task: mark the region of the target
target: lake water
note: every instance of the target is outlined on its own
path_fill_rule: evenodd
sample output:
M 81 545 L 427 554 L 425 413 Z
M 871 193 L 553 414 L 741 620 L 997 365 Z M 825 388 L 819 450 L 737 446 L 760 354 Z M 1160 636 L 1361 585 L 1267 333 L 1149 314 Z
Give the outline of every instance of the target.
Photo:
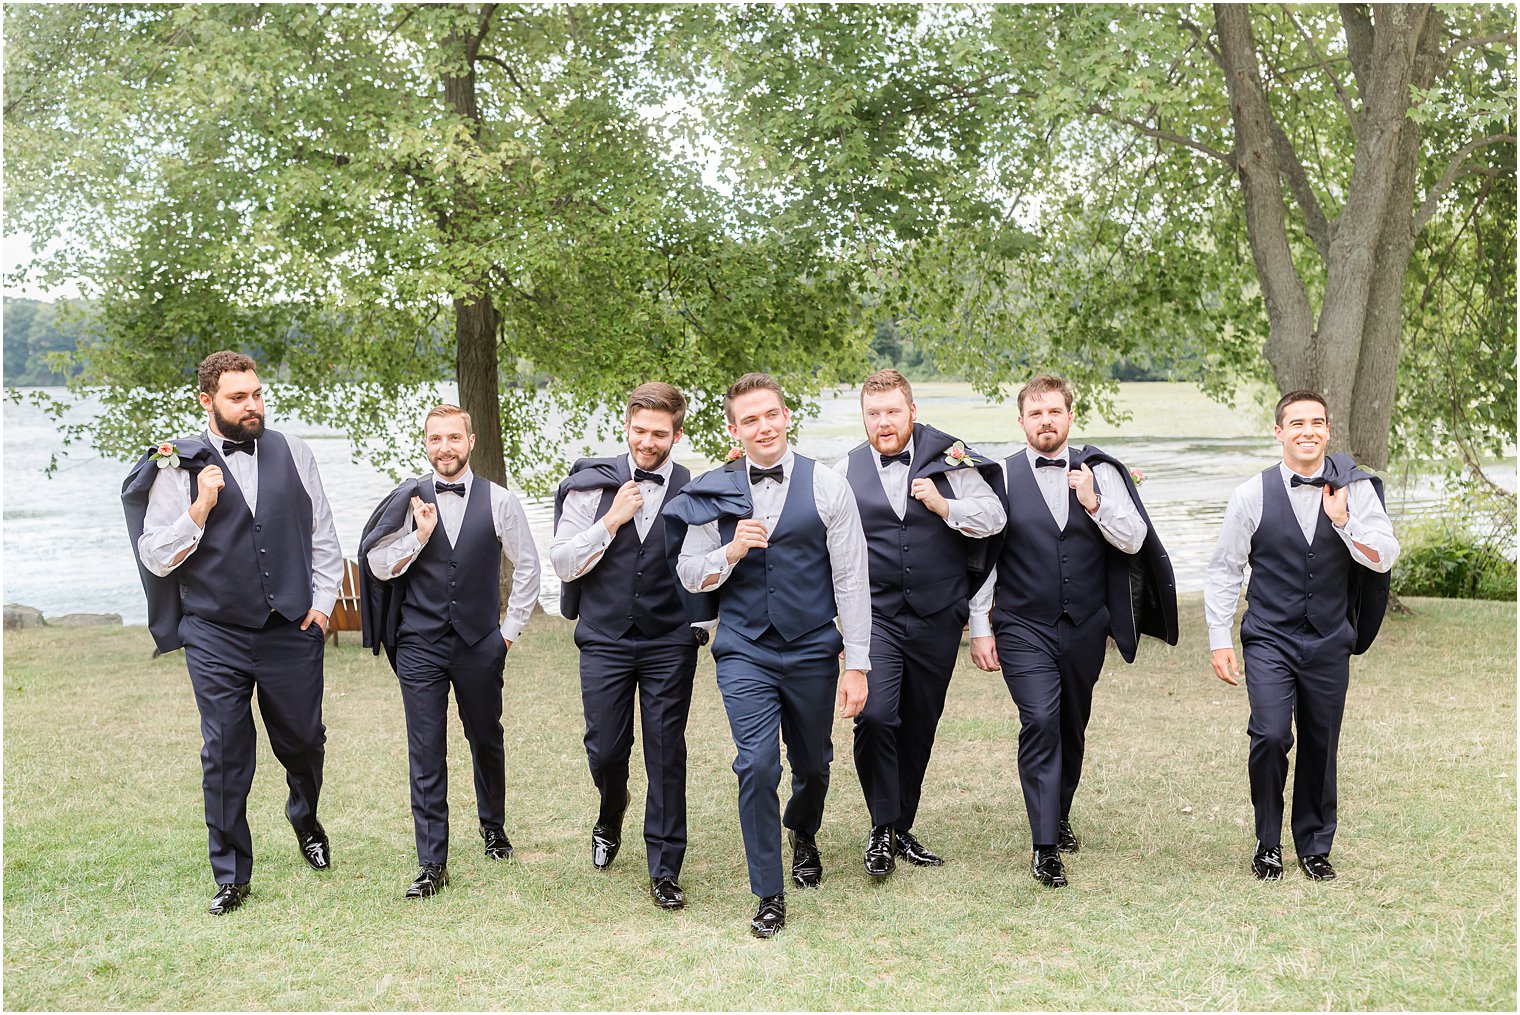
M 74 612 L 119 613 L 128 624 L 146 624 L 146 607 L 126 535 L 118 490 L 129 466 L 85 449 L 71 449 L 52 478 L 43 476 L 50 455 L 58 446 L 57 428 L 39 409 L 6 401 L 4 406 L 3 601 L 34 606 L 50 616 Z M 1120 429 L 1102 432 L 1101 445 L 1148 476 L 1141 490 L 1156 529 L 1172 556 L 1180 591 L 1199 591 L 1229 491 L 1241 480 L 1279 459 L 1277 446 L 1269 436 L 1240 436 L 1240 426 L 1230 435 L 1155 438 Z M 270 425 L 305 439 L 314 451 L 335 516 L 340 543 L 346 556 L 356 556 L 361 528 L 373 508 L 394 484 L 384 473 L 351 459 L 350 443 L 341 432 L 280 418 L 271 410 Z M 799 451 L 829 464 L 837 461 L 861 440 L 857 402 L 852 393 L 823 400 L 818 418 L 808 422 L 796 444 Z M 977 416 L 982 433 L 964 429 L 959 434 L 989 455 L 1005 456 L 1023 444 L 1012 405 Z M 917 395 L 920 420 L 961 419 L 984 401 L 962 385 L 936 385 L 923 387 Z M 558 583 L 547 566 L 553 505 L 546 499 L 525 498 L 525 506 L 545 567 L 541 601 L 547 612 L 557 612 Z M 1438 492 L 1419 488 L 1391 497 L 1395 519 L 1438 506 Z M 711 466 L 707 460 L 678 455 L 678 460 L 700 472 Z M 1496 477 L 1513 489 L 1515 470 L 1511 464 Z M 595 453 L 613 454 L 621 444 L 608 440 Z M 418 472 L 426 465 L 419 454 Z

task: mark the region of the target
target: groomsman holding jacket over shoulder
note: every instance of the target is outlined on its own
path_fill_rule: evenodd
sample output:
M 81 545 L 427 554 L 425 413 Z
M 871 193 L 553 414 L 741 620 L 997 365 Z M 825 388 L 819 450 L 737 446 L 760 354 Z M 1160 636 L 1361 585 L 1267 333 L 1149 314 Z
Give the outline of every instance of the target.
M 1389 574 L 1400 548 L 1383 503 L 1382 482 L 1343 453 L 1327 454 L 1331 431 L 1326 403 L 1319 394 L 1303 390 L 1285 393 L 1276 407 L 1274 435 L 1282 447 L 1282 461 L 1237 487 L 1229 498 L 1220 536 L 1206 574 L 1205 601 L 1213 671 L 1220 680 L 1236 686 L 1242 675 L 1233 647 L 1232 628 L 1246 563 L 1251 569 L 1247 605 L 1240 632 L 1250 713 L 1248 771 L 1258 839 L 1251 867 L 1257 879 L 1273 881 L 1282 878 L 1281 832 L 1288 753 L 1299 731 L 1291 825 L 1300 870 L 1311 880 L 1332 880 L 1337 876 L 1329 858 L 1337 825 L 1336 756 L 1348 685 L 1350 656 L 1368 650 L 1381 624 L 1389 596 Z
M 985 671 L 1001 670 L 1020 715 L 1018 768 L 1032 834 L 1032 877 L 1056 889 L 1068 884 L 1060 853 L 1076 853 L 1081 846 L 1069 818 L 1083 763 L 1093 694 L 1111 637 L 1126 661 L 1134 660 L 1139 635 L 1148 634 L 1175 645 L 1178 636 L 1174 573 L 1125 466 L 1096 447 L 1069 447 L 1073 394 L 1064 378 L 1040 375 L 1018 392 L 1019 421 L 1028 443 L 1004 464 L 1008 520 L 994 572 L 971 603 L 972 660 Z
M 985 539 L 1003 530 L 1007 513 L 991 484 L 1001 481 L 1001 468 L 946 433 L 917 422 L 911 386 L 899 371 L 886 368 L 864 381 L 860 404 L 867 439 L 836 466 L 855 496 L 867 542 L 872 613 L 868 701 L 854 723 L 854 759 L 872 822 L 863 854 L 866 873 L 880 879 L 894 872 L 897 855 L 918 866 L 940 866 L 944 861 L 912 834 L 924 778 L 969 613 L 968 597 L 986 575 Z
M 608 869 L 620 850 L 634 728 L 634 696 L 638 695 L 647 786 L 644 827 L 651 897 L 660 908 L 679 909 L 686 903 L 679 879 L 687 844 L 686 793 L 686 732 L 699 640 L 706 641 L 706 630 L 691 625 L 707 607 L 706 597 L 691 595 L 678 582 L 668 556 L 661 508 L 690 482 L 690 471 L 671 459 L 673 447 L 681 438 L 688 403 L 679 389 L 654 381 L 631 391 L 625 409 L 626 454 L 578 460 L 558 489 L 551 561 L 561 581 L 561 614 L 576 621 L 587 758 L 601 804 L 591 835 L 591 859 L 596 869 Z
M 316 816 L 326 747 L 322 711 L 325 630 L 343 577 L 343 561 L 330 509 L 311 450 L 300 439 L 266 428 L 262 385 L 252 358 L 225 350 L 206 357 L 199 365 L 199 402 L 208 415 L 207 428 L 196 437 L 166 442 L 142 457 L 126 480 L 122 493 L 130 537 L 148 599 L 150 632 L 160 653 L 182 647 L 201 720 L 203 788 L 211 865 L 218 888 L 208 910 L 218 916 L 239 908 L 249 894 L 253 856 L 246 810 L 256 762 L 256 734 L 250 702 L 256 692 L 272 751 L 285 770 L 289 793 L 286 809 L 303 860 L 318 871 L 332 864 L 328 836 Z
M 468 462 L 476 440 L 469 415 L 456 405 L 438 405 L 425 418 L 425 450 L 433 472 L 401 484 L 384 499 L 368 521 L 361 538 L 363 644 L 378 653 L 383 645 L 398 677 L 406 720 L 411 802 L 419 870 L 404 897 L 430 898 L 448 884 L 447 708 L 451 686 L 472 756 L 479 828 L 488 859 L 509 860 L 513 848 L 505 832 L 505 753 L 501 720 L 504 659 L 531 614 L 539 589 L 539 561 L 522 505 L 513 493 L 473 473 Z M 504 617 L 500 608 L 500 569 L 503 553 L 513 565 L 512 586 Z
M 803 889 L 821 884 L 823 872 L 815 837 L 822 820 L 832 758 L 831 713 L 837 702 L 841 717 L 854 718 L 867 700 L 870 641 L 870 611 L 866 548 L 855 501 L 845 480 L 788 447 L 789 413 L 779 384 L 766 374 L 751 373 L 736 380 L 723 399 L 729 434 L 743 445 L 744 456 L 698 477 L 664 507 L 673 545 L 679 545 L 678 575 L 689 592 L 711 592 L 718 602 L 718 623 L 712 644 L 718 682 L 735 743 L 741 825 L 752 891 L 760 901 L 749 928 L 756 937 L 770 938 L 783 928 L 786 916 L 780 837 L 785 826 L 793 847 L 792 881 Z M 778 813 L 777 789 L 782 773 L 780 747 L 785 742 L 793 787 L 784 815 Z M 842 648 L 845 671 L 838 669 Z

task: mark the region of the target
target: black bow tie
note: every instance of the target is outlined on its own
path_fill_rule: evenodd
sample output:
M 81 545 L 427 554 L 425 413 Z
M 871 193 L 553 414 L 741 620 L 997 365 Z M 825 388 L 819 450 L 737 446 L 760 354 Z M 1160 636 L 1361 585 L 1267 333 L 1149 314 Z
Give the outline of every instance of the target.
M 1065 468 L 1067 464 L 1066 459 L 1053 459 L 1037 456 L 1034 463 L 1036 468 L 1045 468 L 1050 467 L 1061 468 Z
M 1323 487 L 1329 483 L 1326 478 L 1322 476 L 1307 478 L 1297 475 L 1292 475 L 1290 482 L 1291 487 L 1306 486 Z
M 783 466 L 779 463 L 769 468 L 758 468 L 752 465 L 749 469 L 749 477 L 751 485 L 759 483 L 763 479 L 769 478 L 775 480 L 778 484 L 783 482 L 784 478 Z
M 884 468 L 895 462 L 900 462 L 906 466 L 910 464 L 911 456 L 909 451 L 905 450 L 895 455 L 880 454 L 880 465 Z
M 449 483 L 440 481 L 435 483 L 435 491 L 440 494 L 445 493 L 451 493 L 459 495 L 462 497 L 466 494 L 465 483 Z
M 664 485 L 665 481 L 665 477 L 659 473 L 647 471 L 636 467 L 634 470 L 634 479 L 639 482 L 652 482 L 658 485 Z
M 251 455 L 255 455 L 255 439 L 250 439 L 243 441 L 234 441 L 224 439 L 222 446 L 222 452 L 224 457 L 234 453 L 245 453 Z

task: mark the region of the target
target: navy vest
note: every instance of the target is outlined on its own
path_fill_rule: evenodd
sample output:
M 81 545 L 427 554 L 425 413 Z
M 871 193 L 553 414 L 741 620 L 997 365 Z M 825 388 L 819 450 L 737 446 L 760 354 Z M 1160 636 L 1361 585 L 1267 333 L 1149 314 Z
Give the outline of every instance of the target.
M 1289 633 L 1305 622 L 1322 638 L 1336 632 L 1347 620 L 1350 581 L 1355 562 L 1325 513 L 1320 509 L 1312 543 L 1305 541 L 1277 465 L 1262 472 L 1262 515 L 1251 541 L 1247 613 L 1257 621 Z
M 429 540 L 406 571 L 400 629 L 436 642 L 452 629 L 470 646 L 500 628 L 500 571 L 501 549 L 493 521 L 491 483 L 478 475 L 472 481 L 456 545 L 450 547 L 441 518 Z M 436 504 L 437 494 L 431 477 L 419 483 L 418 495 L 427 503 Z
M 666 555 L 665 519 L 656 516 L 645 539 L 641 542 L 633 519 L 620 527 L 594 568 L 572 584 L 579 586 L 579 619 L 606 636 L 620 638 L 634 628 L 646 638 L 656 638 L 687 627 L 691 623 Z M 675 463 L 666 488 L 665 503 L 677 495 L 690 479 L 690 470 Z M 606 514 L 618 492 L 615 488 L 604 489 L 595 515 L 598 520 Z M 627 460 L 620 455 L 619 474 L 626 472 Z M 690 641 L 684 629 L 681 638 Z
M 261 629 L 274 611 L 289 621 L 301 620 L 311 608 L 313 507 L 282 434 L 266 430 L 256 443 L 258 478 L 257 517 L 251 512 L 246 499 L 229 470 L 223 469 L 225 484 L 207 519 L 198 547 L 177 570 L 184 612 L 220 623 Z
M 846 473 L 858 506 L 868 551 L 872 611 L 887 618 L 896 616 L 906 607 L 924 618 L 967 598 L 966 539 L 910 494 L 902 519 L 896 515 L 880 481 L 877 450 L 867 442 L 850 453 Z M 926 459 L 921 442 L 916 442 L 908 479 L 909 485 Z M 938 491 L 948 498 L 953 498 L 947 477 L 942 474 L 932 477 Z
M 782 511 L 764 549 L 751 549 L 718 589 L 720 623 L 755 641 L 771 626 L 789 643 L 833 621 L 837 612 L 833 591 L 833 572 L 826 541 L 827 530 L 816 509 L 813 487 L 814 461 L 796 454 Z M 719 521 L 720 536 L 725 544 L 732 539 L 738 520 L 727 516 Z
M 1008 483 L 1008 522 L 997 566 L 995 612 L 1053 625 L 1064 613 L 1079 625 L 1107 604 L 1107 543 L 1072 491 L 1068 491 L 1068 517 L 1065 529 L 1058 529 L 1031 471 L 1025 451 L 1009 456 L 1004 465 Z M 1069 468 L 1076 468 L 1081 462 L 1081 451 L 1068 447 Z

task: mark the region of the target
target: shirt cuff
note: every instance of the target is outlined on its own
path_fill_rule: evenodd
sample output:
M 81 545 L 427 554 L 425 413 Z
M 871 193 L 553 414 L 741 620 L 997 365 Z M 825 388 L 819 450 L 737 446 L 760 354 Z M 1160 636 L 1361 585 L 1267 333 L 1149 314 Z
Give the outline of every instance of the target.
M 170 530 L 173 537 L 173 545 L 181 549 L 188 545 L 192 546 L 197 545 L 204 532 L 203 528 L 197 525 L 186 510 L 173 524 Z M 175 552 L 179 552 L 178 548 Z
M 1212 627 L 1209 630 L 1209 643 L 1211 652 L 1221 649 L 1230 649 L 1234 647 L 1231 627 L 1216 628 Z
M 852 670 L 870 671 L 870 662 L 868 652 L 863 652 L 859 647 L 845 646 L 844 670 Z
M 331 618 L 335 608 L 337 597 L 334 593 L 313 593 L 311 609 L 322 613 Z
M 981 615 L 973 614 L 969 618 L 969 634 L 971 638 L 988 637 L 993 635 L 990 619 L 990 615 L 985 614 Z
M 500 628 L 500 633 L 503 639 L 515 643 L 519 638 L 524 624 L 509 619 L 502 624 Z
M 962 529 L 966 523 L 966 517 L 969 512 L 969 507 L 965 502 L 958 499 L 947 499 L 947 513 L 945 523 L 958 531 Z

